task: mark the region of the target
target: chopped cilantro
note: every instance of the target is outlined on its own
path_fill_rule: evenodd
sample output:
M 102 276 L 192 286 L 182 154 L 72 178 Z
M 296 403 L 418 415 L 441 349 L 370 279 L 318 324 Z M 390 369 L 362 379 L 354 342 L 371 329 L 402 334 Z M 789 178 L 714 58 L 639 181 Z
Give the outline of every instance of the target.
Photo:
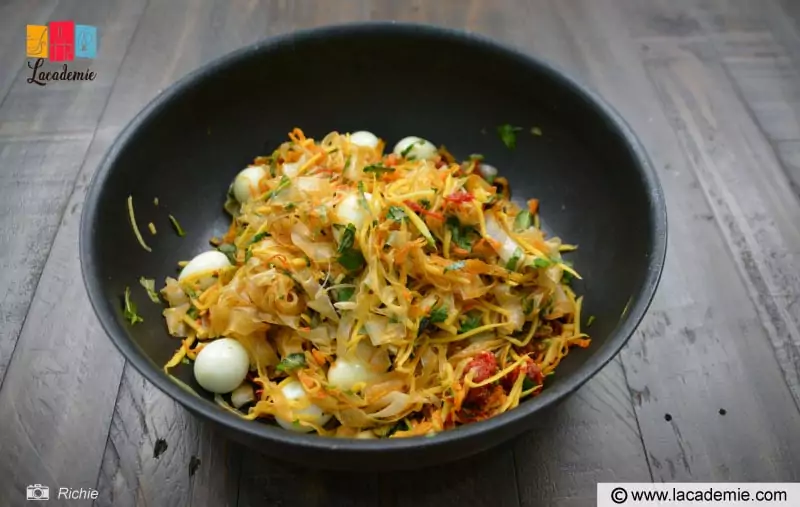
M 276 366 L 276 370 L 285 373 L 290 373 L 303 367 L 306 366 L 306 361 L 304 353 L 293 353 L 288 355 L 280 361 L 280 363 Z
M 168 217 L 174 228 L 176 232 L 180 237 L 184 237 L 186 233 L 185 232 L 174 216 L 170 214 Z
M 187 316 L 188 316 L 193 319 L 197 319 L 199 317 L 199 313 L 197 308 L 193 306 L 191 306 L 187 311 Z
M 355 224 L 349 223 L 344 230 L 342 234 L 340 242 L 338 246 L 337 252 L 342 253 L 349 249 L 353 247 L 355 238 L 356 231 Z
M 130 300 L 130 288 L 126 286 L 124 296 L 124 316 L 130 323 L 132 326 L 138 322 L 144 322 L 143 318 L 137 314 L 137 308 L 135 303 Z
M 552 265 L 554 263 L 553 262 L 546 258 L 542 258 L 538 257 L 533 260 L 533 264 L 532 265 L 536 268 L 546 268 Z
M 462 227 L 459 220 L 456 216 L 451 215 L 447 217 L 445 225 L 451 232 L 451 241 L 460 248 L 469 251 L 472 249 L 472 242 L 468 235 L 474 230 L 471 226 Z
M 344 287 L 338 289 L 334 291 L 334 296 L 337 302 L 346 301 L 350 301 L 354 295 L 355 289 L 354 287 Z
M 390 206 L 387 213 L 387 218 L 388 218 L 396 222 L 401 222 L 409 220 L 405 211 L 402 207 L 398 206 Z
M 439 323 L 443 322 L 447 319 L 448 315 L 448 310 L 446 306 L 440 306 L 432 309 L 429 316 L 431 323 Z
M 534 302 L 532 299 L 528 298 L 523 298 L 522 301 L 523 312 L 525 315 L 529 315 L 533 310 L 534 306 Z
M 529 378 L 530 377 L 525 376 L 522 386 L 523 391 L 526 391 L 536 387 L 537 384 L 533 383 L 535 382 Z
M 444 268 L 444 272 L 447 272 L 455 270 L 463 269 L 465 265 L 465 261 L 461 260 L 453 263 L 449 265 Z
M 248 248 L 245 253 L 245 255 L 244 262 L 247 263 L 250 259 L 252 256 L 252 252 L 250 248 Z
M 225 243 L 218 246 L 218 250 L 226 255 L 231 263 L 235 265 L 237 263 L 236 256 L 236 250 L 237 252 L 236 246 L 232 244 Z
M 160 302 L 158 294 L 155 290 L 155 283 L 154 279 L 148 279 L 141 276 L 139 281 L 141 285 L 146 291 L 149 297 L 155 304 Z
M 358 249 L 350 248 L 340 254 L 337 260 L 341 265 L 350 271 L 354 271 L 363 267 L 365 260 L 362 254 Z
M 357 186 L 359 193 L 359 201 L 362 207 L 368 212 L 370 212 L 368 202 L 365 195 L 365 191 L 363 181 L 359 181 Z
M 262 232 L 253 236 L 250 243 L 253 244 L 258 242 L 271 235 L 267 232 Z
M 586 322 L 586 326 L 587 328 L 591 326 L 595 320 L 595 316 L 594 315 L 590 315 L 587 320 Z
M 479 312 L 469 312 L 465 317 L 460 326 L 458 332 L 460 334 L 462 334 L 472 330 L 480 326 L 482 322 L 481 316 Z
M 290 202 L 285 205 L 284 208 L 286 211 L 290 211 L 296 208 L 297 205 L 294 203 Z
M 530 212 L 526 210 L 522 210 L 516 217 L 513 226 L 514 232 L 521 232 L 526 230 L 530 228 L 532 224 L 532 218 Z
M 271 191 L 267 196 L 268 200 L 273 198 L 277 196 L 281 192 L 287 188 L 291 185 L 291 181 L 286 175 L 282 175 L 281 179 L 276 188 Z
M 183 357 L 181 360 L 181 362 L 182 364 L 187 365 L 191 364 L 189 359 L 187 357 Z
M 395 168 L 389 167 L 384 166 L 380 164 L 373 164 L 365 167 L 364 166 L 363 173 L 373 173 L 377 175 L 381 175 L 387 173 L 395 172 Z
M 515 270 L 519 261 L 522 257 L 523 253 L 521 248 L 517 247 L 512 256 L 509 260 L 506 265 L 506 269 L 511 271 Z
M 405 149 L 401 151 L 400 155 L 404 158 L 408 158 L 409 153 L 411 152 L 415 145 L 419 144 L 420 145 L 424 144 L 425 140 L 424 139 L 420 139 L 418 140 L 413 142 L 408 145 Z
M 197 299 L 197 294 L 193 289 L 189 287 L 186 287 L 182 289 L 186 295 L 193 299 Z
M 505 124 L 497 127 L 497 132 L 500 138 L 507 148 L 511 149 L 515 149 L 516 145 L 516 133 L 522 130 L 522 128 L 513 126 L 509 124 Z
M 420 206 L 426 210 L 430 210 L 432 206 L 430 200 L 426 199 L 421 199 L 419 202 Z
M 417 336 L 419 336 L 427 329 L 430 324 L 430 318 L 426 316 L 421 319 L 418 328 Z

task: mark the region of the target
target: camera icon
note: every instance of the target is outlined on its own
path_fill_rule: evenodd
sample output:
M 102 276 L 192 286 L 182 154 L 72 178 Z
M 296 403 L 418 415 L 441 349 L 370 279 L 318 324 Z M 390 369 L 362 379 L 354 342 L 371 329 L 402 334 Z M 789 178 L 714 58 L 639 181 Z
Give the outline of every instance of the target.
M 50 489 L 48 486 L 44 486 L 40 484 L 36 484 L 27 486 L 26 491 L 26 500 L 33 501 L 42 501 L 50 499 Z

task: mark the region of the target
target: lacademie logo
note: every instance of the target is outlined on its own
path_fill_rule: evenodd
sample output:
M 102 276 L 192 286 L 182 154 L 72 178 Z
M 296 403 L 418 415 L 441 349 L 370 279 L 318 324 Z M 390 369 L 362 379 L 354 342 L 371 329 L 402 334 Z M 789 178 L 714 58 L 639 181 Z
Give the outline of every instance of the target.
M 97 52 L 97 27 L 89 25 L 76 25 L 74 21 L 54 21 L 46 25 L 27 25 L 26 33 L 27 37 L 26 54 L 29 58 L 36 58 L 35 62 L 27 61 L 28 68 L 32 70 L 32 74 L 26 82 L 45 86 L 48 81 L 93 81 L 97 74 L 89 69 L 70 71 L 67 63 L 63 63 L 62 67 L 58 70 L 46 71 L 42 69 L 46 58 L 49 62 L 72 62 L 75 58 L 90 59 L 96 58 Z

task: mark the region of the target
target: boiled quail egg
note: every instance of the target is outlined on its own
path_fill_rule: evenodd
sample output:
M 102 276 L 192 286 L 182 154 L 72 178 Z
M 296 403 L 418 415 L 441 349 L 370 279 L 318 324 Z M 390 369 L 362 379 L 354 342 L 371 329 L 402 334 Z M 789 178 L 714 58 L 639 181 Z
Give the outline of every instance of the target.
M 194 376 L 199 384 L 208 391 L 220 394 L 228 393 L 240 386 L 248 373 L 250 362 L 246 349 L 236 340 L 229 338 L 221 338 L 206 344 L 197 355 L 194 365 Z
M 236 177 L 233 184 L 233 193 L 236 200 L 241 203 L 246 203 L 257 196 L 259 191 L 259 181 L 266 176 L 266 172 L 261 166 L 251 166 L 241 171 Z
M 437 147 L 429 141 L 415 136 L 409 136 L 400 140 L 395 146 L 393 151 L 395 155 L 418 160 L 432 158 L 437 155 Z
M 227 256 L 221 252 L 215 250 L 211 250 L 200 254 L 193 258 L 182 270 L 177 280 L 181 281 L 188 278 L 193 278 L 198 274 L 198 283 L 201 290 L 204 290 L 209 287 L 215 282 L 214 273 L 224 268 L 232 266 Z M 208 273 L 202 277 L 203 273 Z
M 372 148 L 376 149 L 379 143 L 379 138 L 372 133 L 368 131 L 358 131 L 350 135 L 350 141 L 351 143 L 359 146 Z
M 368 219 L 368 213 L 360 201 L 360 196 L 356 193 L 352 193 L 344 198 L 336 207 L 336 213 L 340 223 L 345 224 L 352 223 L 359 230 Z M 365 193 L 364 196 L 367 201 L 371 201 L 372 197 L 371 193 Z
M 312 423 L 319 426 L 324 425 L 332 416 L 326 413 L 319 407 L 311 402 L 299 381 L 292 380 L 285 383 L 281 386 L 281 393 L 289 400 L 295 400 L 304 405 L 300 408 L 293 408 L 292 412 L 295 418 Z M 297 422 L 284 419 L 276 415 L 275 417 L 278 424 L 285 429 L 292 431 L 306 433 L 314 430 L 313 428 L 302 425 Z
M 481 163 L 479 169 L 481 176 L 487 181 L 491 182 L 497 177 L 498 173 L 498 169 L 492 165 Z
M 368 364 L 357 357 L 354 356 L 345 358 L 341 357 L 335 360 L 328 372 L 328 380 L 329 384 L 342 390 L 351 390 L 359 384 L 367 383 L 376 379 L 380 374 Z

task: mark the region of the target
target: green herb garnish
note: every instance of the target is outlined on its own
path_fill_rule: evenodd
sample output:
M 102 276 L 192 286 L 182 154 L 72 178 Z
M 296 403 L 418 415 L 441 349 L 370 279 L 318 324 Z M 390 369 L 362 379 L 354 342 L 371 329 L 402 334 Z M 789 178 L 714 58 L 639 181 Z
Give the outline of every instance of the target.
M 285 205 L 284 208 L 287 211 L 291 211 L 297 207 L 298 206 L 294 203 L 290 202 Z
M 349 249 L 353 247 L 355 239 L 356 229 L 354 224 L 349 223 L 345 228 L 342 234 L 340 242 L 337 249 L 337 253 L 342 253 Z
M 533 311 L 534 306 L 534 302 L 532 299 L 528 298 L 523 298 L 522 301 L 523 314 L 528 315 Z
M 137 314 L 137 309 L 136 305 L 130 298 L 130 289 L 126 286 L 124 294 L 124 317 L 129 321 L 131 325 L 135 325 L 138 322 L 144 322 L 143 318 Z
M 408 145 L 405 149 L 401 151 L 400 155 L 404 158 L 408 158 L 407 156 L 411 151 L 414 147 L 415 145 L 420 144 L 424 144 L 425 141 L 423 139 L 419 139 L 419 140 L 413 142 Z
M 168 217 L 174 228 L 176 232 L 180 237 L 184 237 L 186 233 L 173 215 L 169 214 Z
M 526 210 L 522 210 L 516 217 L 513 226 L 514 232 L 522 232 L 530 228 L 532 224 L 532 218 L 530 212 Z
M 365 191 L 363 181 L 359 181 L 357 186 L 359 193 L 359 201 L 362 207 L 368 212 L 371 212 L 365 195 Z
M 532 380 L 526 375 L 523 381 L 522 387 L 523 391 L 526 391 L 534 388 L 538 384 L 535 384 L 533 380 Z
M 542 136 L 543 134 L 542 130 L 538 127 L 535 127 L 531 128 L 531 134 L 535 136 Z
M 350 271 L 356 270 L 360 268 L 365 264 L 365 260 L 361 252 L 353 248 L 349 248 L 340 254 L 337 260 L 341 265 Z
M 590 315 L 587 320 L 586 322 L 586 326 L 587 328 L 591 326 L 595 320 L 595 315 Z
M 426 199 L 421 199 L 419 202 L 420 206 L 421 206 L 426 210 L 430 210 L 432 206 L 430 200 Z
M 465 262 L 466 261 L 463 260 L 452 263 L 444 268 L 444 272 L 448 272 L 450 271 L 463 269 L 465 266 Z
M 158 294 L 155 289 L 155 283 L 154 279 L 148 279 L 141 276 L 139 280 L 141 286 L 145 289 L 149 297 L 155 304 L 160 302 Z
M 513 126 L 509 124 L 505 124 L 497 127 L 497 132 L 500 138 L 507 148 L 511 149 L 515 149 L 516 145 L 516 133 L 522 130 L 522 128 Z
M 429 316 L 431 323 L 439 323 L 443 322 L 447 319 L 448 315 L 448 310 L 446 306 L 440 306 L 432 309 Z
M 347 301 L 351 300 L 355 292 L 355 287 L 344 287 L 334 290 L 334 296 L 337 302 Z
M 193 306 L 191 306 L 187 311 L 187 316 L 188 316 L 193 319 L 197 319 L 199 316 L 199 312 L 197 308 Z
M 447 217 L 445 224 L 447 228 L 451 230 L 451 241 L 460 248 L 467 251 L 471 251 L 472 247 L 472 241 L 469 237 L 470 233 L 474 230 L 471 226 L 461 226 L 460 222 L 456 216 L 451 215 Z
M 231 263 L 235 265 L 237 263 L 236 254 L 237 250 L 236 246 L 232 244 L 225 243 L 218 246 L 218 251 L 224 253 Z
M 253 237 L 250 242 L 250 244 L 254 244 L 259 242 L 270 235 L 268 232 L 262 232 L 253 236 Z
M 293 353 L 288 355 L 283 359 L 280 362 L 276 367 L 276 370 L 285 373 L 290 373 L 301 368 L 306 366 L 306 361 L 304 353 Z
M 522 258 L 523 252 L 521 248 L 517 247 L 512 256 L 509 260 L 506 265 L 506 269 L 510 271 L 514 271 L 515 270 L 520 259 Z
M 287 188 L 291 185 L 291 180 L 285 175 L 283 175 L 280 181 L 275 189 L 268 193 L 267 198 L 268 200 L 273 198 L 277 196 L 281 192 Z
M 545 268 L 549 267 L 554 263 L 550 260 L 545 258 L 536 257 L 533 261 L 532 265 L 536 268 Z
M 405 211 L 402 207 L 398 206 L 390 206 L 387 213 L 387 218 L 388 218 L 396 222 L 401 222 L 409 220 Z
M 481 315 L 479 312 L 470 312 L 466 315 L 464 320 L 459 328 L 458 333 L 462 334 L 477 328 L 481 326 L 482 322 Z

